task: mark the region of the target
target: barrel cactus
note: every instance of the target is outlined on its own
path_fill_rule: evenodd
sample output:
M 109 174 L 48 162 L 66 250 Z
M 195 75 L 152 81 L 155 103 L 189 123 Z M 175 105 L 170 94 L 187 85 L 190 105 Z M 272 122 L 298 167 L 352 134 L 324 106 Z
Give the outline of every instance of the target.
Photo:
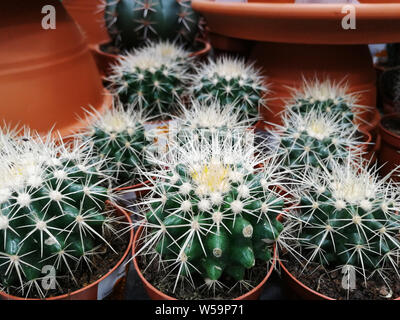
M 192 46 L 199 30 L 199 18 L 196 12 L 191 9 L 191 0 L 144 0 L 140 1 L 136 0 L 104 0 L 105 11 L 105 19 L 109 34 L 114 43 L 120 48 L 129 50 L 133 48 L 138 47 L 149 41 L 162 40 L 167 40 L 174 41 L 188 46 Z
M 216 133 L 211 140 L 189 141 L 185 144 L 174 149 L 174 157 L 170 157 L 168 165 L 149 174 L 149 178 L 156 179 L 148 194 L 139 205 L 143 207 L 144 230 L 141 247 L 137 253 L 155 257 L 151 261 L 165 267 L 164 271 L 172 273 L 174 293 L 180 280 L 187 281 L 196 289 L 197 285 L 215 289 L 228 286 L 227 278 L 239 283 L 245 282 L 248 275 L 246 271 L 253 268 L 257 258 L 261 261 L 270 261 L 273 254 L 272 245 L 282 229 L 282 225 L 276 218 L 283 210 L 286 199 L 280 194 L 279 187 L 283 181 L 279 165 L 274 157 L 266 158 L 256 154 L 256 147 L 244 141 L 233 144 L 221 142 L 221 137 Z
M 336 82 L 329 79 L 322 80 L 317 79 L 313 80 L 304 80 L 302 88 L 294 90 L 292 99 L 289 101 L 288 106 L 292 111 L 298 112 L 304 114 L 314 109 L 333 114 L 340 114 L 340 120 L 346 123 L 352 123 L 356 118 L 361 121 L 360 114 L 367 111 L 367 107 L 362 106 L 356 103 L 359 99 L 359 94 L 350 92 L 347 84 L 342 81 L 340 82 Z
M 186 93 L 186 88 L 188 81 L 188 70 L 192 67 L 188 52 L 177 46 L 170 43 L 161 42 L 156 44 L 151 44 L 120 57 L 117 64 L 113 66 L 113 71 L 109 78 L 111 91 L 118 97 L 121 103 L 144 110 L 147 114 L 161 118 L 168 118 L 175 110 L 180 103 L 182 98 Z
M 232 137 L 232 143 L 234 143 L 234 136 L 238 135 L 240 139 L 245 135 L 244 130 L 250 130 L 250 126 L 257 118 L 251 119 L 240 120 L 238 109 L 235 112 L 233 105 L 226 105 L 222 106 L 218 101 L 215 101 L 208 103 L 192 100 L 188 107 L 182 106 L 182 110 L 178 115 L 175 124 L 170 126 L 170 133 L 171 139 L 175 139 L 184 144 L 186 140 L 199 139 L 202 137 L 209 139 L 218 132 L 220 137 Z
M 300 201 L 299 210 L 290 214 L 287 221 L 290 236 L 285 238 L 296 239 L 294 246 L 296 251 L 306 259 L 306 263 L 315 262 L 333 270 L 341 266 L 352 266 L 366 279 L 375 271 L 393 269 L 398 275 L 400 241 L 398 237 L 400 229 L 400 219 L 398 215 L 400 207 L 400 196 L 398 186 L 386 177 L 382 179 L 378 175 L 376 166 L 371 168 L 361 160 L 355 162 L 349 160 L 342 164 L 335 164 L 329 171 L 326 167 L 322 170 L 312 169 L 304 173 L 301 184 L 297 191 Z
M 112 231 L 114 218 L 105 211 L 105 202 L 109 197 L 108 190 L 100 185 L 109 177 L 99 169 L 99 165 L 85 147 L 77 143 L 64 144 L 60 142 L 56 143 L 38 136 L 32 135 L 15 142 L 7 155 L 0 155 L 0 285 L 7 291 L 20 296 L 36 297 L 45 297 L 48 292 L 40 285 L 45 274 L 44 267 L 54 268 L 56 278 L 67 277 L 74 280 L 77 268 L 85 268 L 90 271 L 93 255 L 98 253 L 98 246 L 105 243 L 110 246 L 106 239 L 106 233 Z
M 331 114 L 315 110 L 302 114 L 290 110 L 282 116 L 283 125 L 276 125 L 272 133 L 279 145 L 278 148 L 286 166 L 293 168 L 316 167 L 323 165 L 330 167 L 331 162 L 339 162 L 347 158 L 350 153 L 355 154 L 360 154 L 364 152 L 362 148 L 362 143 L 357 133 L 357 126 L 346 124 L 342 122 L 339 114 Z
M 266 94 L 267 88 L 264 83 L 264 80 L 259 70 L 256 69 L 253 64 L 248 64 L 242 59 L 224 56 L 214 61 L 210 61 L 199 66 L 196 73 L 192 77 L 191 93 L 197 100 L 211 103 L 216 99 L 222 106 L 235 104 L 234 112 L 238 111 L 241 119 L 254 118 L 258 116 L 258 107 L 265 107 L 264 95 Z
M 98 157 L 103 160 L 101 168 L 113 178 L 113 184 L 120 186 L 131 182 L 140 174 L 140 170 L 146 170 L 152 165 L 146 161 L 146 154 L 154 151 L 153 141 L 154 137 L 151 131 L 145 129 L 145 124 L 148 119 L 140 111 L 136 111 L 131 108 L 125 109 L 121 105 L 117 105 L 106 111 L 101 113 L 94 109 L 88 111 L 88 126 L 77 136 L 84 141 L 88 141 L 93 150 L 93 155 Z

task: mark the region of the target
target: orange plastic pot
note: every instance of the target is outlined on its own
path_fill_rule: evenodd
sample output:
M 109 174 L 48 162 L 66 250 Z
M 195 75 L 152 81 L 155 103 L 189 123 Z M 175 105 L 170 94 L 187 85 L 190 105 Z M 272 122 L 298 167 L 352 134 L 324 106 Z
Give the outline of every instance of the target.
M 101 50 L 101 46 L 107 44 L 107 42 L 104 43 L 96 44 L 90 46 L 90 49 L 95 60 L 98 68 L 102 76 L 106 76 L 110 75 L 112 71 L 111 67 L 117 63 L 119 55 L 108 53 Z M 211 49 L 211 44 L 207 41 L 201 39 L 197 39 L 197 41 L 203 44 L 203 48 L 201 50 L 194 52 L 190 54 L 191 57 L 204 58 L 207 56 Z
M 356 28 L 351 30 L 342 28 L 341 24 L 344 17 L 348 12 L 342 13 L 343 4 L 323 4 L 315 3 L 309 4 L 266 2 L 218 2 L 211 0 L 192 0 L 192 7 L 204 16 L 212 33 L 227 37 L 253 41 L 249 56 L 263 71 L 271 90 L 267 97 L 270 110 L 262 110 L 261 115 L 263 120 L 280 123 L 280 113 L 284 106 L 284 100 L 291 96 L 288 87 L 300 88 L 304 78 L 308 79 L 328 77 L 332 80 L 341 81 L 344 77 L 349 82 L 350 92 L 360 92 L 362 98 L 360 104 L 372 107 L 376 106 L 376 75 L 367 43 L 388 43 L 397 41 L 400 37 L 400 4 L 392 3 L 355 4 L 356 14 Z
M 69 134 L 72 129 L 76 129 L 82 123 L 76 121 L 77 117 L 85 117 L 82 108 L 90 105 L 97 109 L 111 106 L 111 98 L 104 89 L 96 65 L 83 36 L 76 24 L 70 17 L 59 1 L 51 2 L 56 10 L 56 29 L 43 29 L 41 23 L 45 15 L 41 13 L 42 8 L 49 3 L 45 0 L 26 1 L 16 0 L 14 1 L 1 1 L 0 8 L 0 92 L 2 106 L 0 110 L 0 120 L 12 124 L 27 125 L 40 132 L 46 132 L 52 128 L 60 130 L 62 135 Z
M 336 300 L 320 293 L 310 288 L 301 282 L 293 275 L 288 271 L 284 265 L 284 264 L 279 258 L 278 260 L 282 271 L 281 275 L 282 279 L 290 289 L 303 299 L 308 300 Z
M 136 271 L 139 276 L 148 295 L 152 300 L 177 300 L 177 299 L 167 295 L 160 291 L 147 281 L 143 275 L 138 265 L 136 255 L 141 234 L 143 230 L 143 226 L 140 226 L 137 232 L 136 232 L 132 248 L 133 261 Z M 262 281 L 254 288 L 245 294 L 238 297 L 232 300 L 257 300 L 261 294 L 264 286 L 266 282 L 270 276 L 274 268 L 276 261 L 276 247 L 274 247 L 274 252 L 273 261 L 266 275 Z
M 394 113 L 383 116 L 380 122 L 379 126 L 381 137 L 381 146 L 379 154 L 379 163 L 382 167 L 380 170 L 381 175 L 385 176 L 398 166 L 400 166 L 400 136 L 392 132 L 385 127 L 385 123 L 389 120 L 394 120 L 400 123 L 400 113 Z M 392 175 L 392 178 L 397 181 L 400 181 L 399 173 Z
M 49 297 L 44 300 L 98 300 L 99 291 L 99 287 L 103 281 L 108 279 L 118 273 L 120 268 L 126 268 L 124 264 L 130 252 L 134 237 L 133 227 L 130 231 L 129 243 L 126 249 L 124 254 L 117 264 L 110 269 L 107 274 L 102 277 L 89 285 L 70 293 L 54 297 Z M 108 201 L 108 204 L 112 205 L 116 211 L 116 215 L 123 216 L 128 224 L 132 224 L 131 218 L 124 209 Z M 7 294 L 7 293 L 0 291 L 0 300 L 37 300 L 39 299 L 27 299 Z M 115 289 L 126 276 L 126 275 L 116 282 L 113 287 Z
M 104 8 L 103 0 L 63 0 L 63 4 L 73 19 L 79 24 L 83 31 L 87 39 L 88 43 L 93 44 L 101 43 L 110 41 L 104 18 Z

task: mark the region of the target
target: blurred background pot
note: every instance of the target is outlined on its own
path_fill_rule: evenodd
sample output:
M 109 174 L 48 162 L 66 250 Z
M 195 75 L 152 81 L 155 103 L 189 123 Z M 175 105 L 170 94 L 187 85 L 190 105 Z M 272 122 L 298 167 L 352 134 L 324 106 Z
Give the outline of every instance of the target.
M 382 167 L 380 170 L 381 175 L 385 176 L 398 166 L 400 166 L 400 113 L 394 113 L 383 116 L 379 126 L 382 140 L 381 145 L 379 156 L 379 163 Z M 397 174 L 393 174 L 392 177 L 395 181 L 400 181 L 399 171 Z
M 76 121 L 78 115 L 84 117 L 82 108 L 91 105 L 97 109 L 110 107 L 112 98 L 103 87 L 100 76 L 83 35 L 59 1 L 40 0 L 30 1 L 17 0 L 4 2 L 0 4 L 0 71 L 0 95 L 1 99 L 0 119 L 11 124 L 23 124 L 41 132 L 47 131 L 53 127 L 58 130 L 65 136 L 82 124 Z M 42 8 L 47 5 L 54 5 L 56 16 L 56 29 L 46 29 L 42 27 L 42 21 L 50 12 L 42 13 Z
M 103 0 L 63 0 L 62 2 L 64 6 L 67 10 L 71 16 L 80 26 L 86 37 L 89 44 L 95 44 L 110 41 L 110 39 L 105 25 L 104 14 L 104 9 Z

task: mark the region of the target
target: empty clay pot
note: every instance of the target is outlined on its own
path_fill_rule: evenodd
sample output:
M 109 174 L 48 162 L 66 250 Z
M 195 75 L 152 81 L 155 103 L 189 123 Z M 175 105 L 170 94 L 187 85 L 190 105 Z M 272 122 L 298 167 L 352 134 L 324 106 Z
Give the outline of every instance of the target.
M 88 43 L 95 44 L 110 41 L 110 39 L 105 24 L 104 15 L 103 0 L 64 0 L 62 3 L 67 10 L 71 16 L 80 26 L 82 30 L 87 38 Z
M 80 289 L 70 293 L 59 296 L 46 298 L 46 300 L 99 300 L 107 292 L 115 295 L 120 288 L 122 282 L 126 281 L 126 268 L 125 263 L 130 252 L 132 243 L 134 236 L 133 227 L 130 231 L 129 243 L 122 257 L 115 266 L 110 266 L 109 272 L 96 281 Z M 109 202 L 109 203 L 115 210 L 117 216 L 124 216 L 125 223 L 130 224 L 132 223 L 130 216 L 127 212 L 120 207 Z M 0 290 L 0 300 L 39 300 L 37 299 L 26 299 L 19 297 L 10 295 Z M 120 277 L 118 276 L 125 272 L 124 276 Z M 118 281 L 114 282 L 115 278 Z
M 381 137 L 381 146 L 379 156 L 379 165 L 383 166 L 380 170 L 381 175 L 384 176 L 390 173 L 394 169 L 398 166 L 400 166 L 400 136 L 399 132 L 395 132 L 391 131 L 388 125 L 390 125 L 392 129 L 400 130 L 400 113 L 394 113 L 392 114 L 388 114 L 382 117 L 379 126 Z M 395 174 L 392 174 L 392 178 L 397 181 L 400 181 L 399 173 Z
M 82 123 L 76 121 L 78 115 L 83 117 L 84 113 L 82 108 L 91 105 L 98 109 L 111 106 L 111 97 L 103 87 L 100 76 L 85 40 L 77 25 L 69 16 L 59 1 L 36 0 L 32 1 L 14 0 L 16 1 L 2 1 L 0 5 L 0 58 L 0 94 L 1 98 L 0 119 L 8 123 L 26 125 L 40 132 L 45 132 L 53 127 L 61 131 L 61 135 L 67 135 Z M 51 2 L 56 14 L 56 29 L 46 29 L 42 27 L 42 19 L 46 19 L 49 12 L 42 13 L 42 9 Z

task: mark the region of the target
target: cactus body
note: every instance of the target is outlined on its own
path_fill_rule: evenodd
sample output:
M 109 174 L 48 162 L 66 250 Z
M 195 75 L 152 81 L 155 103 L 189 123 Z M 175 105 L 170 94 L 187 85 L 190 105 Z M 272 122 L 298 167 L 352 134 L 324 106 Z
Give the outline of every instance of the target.
M 234 105 L 226 105 L 222 106 L 218 101 L 208 103 L 192 100 L 188 108 L 182 106 L 182 112 L 178 115 L 176 125 L 171 127 L 170 128 L 171 138 L 183 143 L 188 140 L 197 140 L 204 137 L 211 141 L 213 134 L 214 136 L 217 132 L 221 138 L 232 137 L 232 143 L 235 143 L 236 139 L 242 140 L 250 126 L 256 119 L 256 118 L 251 119 L 239 120 L 239 113 L 232 112 Z
M 136 50 L 120 57 L 118 64 L 114 66 L 113 73 L 109 78 L 111 85 L 111 89 L 116 95 L 122 103 L 133 107 L 137 106 L 139 110 L 144 110 L 149 114 L 163 118 L 174 112 L 176 108 L 185 94 L 188 78 L 187 74 L 188 70 L 191 66 L 191 61 L 187 52 L 178 47 L 169 43 L 160 43 L 156 44 L 152 44 L 139 50 Z
M 214 62 L 210 61 L 197 69 L 197 73 L 193 77 L 191 91 L 192 95 L 198 100 L 210 103 L 217 101 L 222 105 L 234 105 L 234 113 L 238 113 L 241 119 L 258 118 L 258 107 L 265 107 L 264 98 L 267 89 L 263 82 L 263 78 L 257 70 L 251 64 L 247 64 L 242 60 L 227 57 L 223 57 Z
M 362 151 L 359 146 L 361 143 L 357 135 L 357 127 L 347 124 L 342 123 L 338 114 L 335 115 L 327 114 L 322 111 L 316 111 L 314 110 L 303 115 L 292 111 L 283 116 L 283 126 L 276 126 L 274 133 L 279 144 L 281 155 L 284 159 L 285 165 L 292 168 L 313 167 L 319 167 L 323 165 L 329 167 L 332 162 L 340 162 L 347 158 L 350 153 L 361 153 Z
M 366 112 L 366 107 L 357 104 L 359 98 L 357 93 L 349 93 L 349 88 L 345 83 L 339 82 L 337 83 L 328 79 L 323 81 L 317 79 L 313 81 L 304 81 L 302 88 L 298 90 L 295 90 L 291 101 L 289 102 L 288 107 L 291 111 L 300 113 L 304 115 L 313 110 L 320 111 L 324 113 L 331 114 L 332 116 L 339 115 L 338 119 L 344 123 L 350 124 L 360 117 L 360 114 Z
M 304 174 L 298 193 L 301 200 L 299 213 L 292 216 L 297 222 L 292 226 L 293 236 L 297 239 L 302 253 L 308 261 L 313 261 L 335 268 L 345 264 L 357 268 L 364 277 L 368 277 L 372 271 L 388 268 L 398 268 L 398 257 L 400 246 L 398 235 L 400 228 L 400 221 L 397 213 L 400 207 L 398 187 L 385 179 L 380 180 L 376 172 L 376 168 L 370 169 L 363 163 L 354 164 L 349 161 L 342 165 L 337 164 L 333 166 L 332 170 L 317 171 L 311 171 Z
M 147 169 L 151 166 L 146 160 L 146 153 L 151 152 L 152 136 L 145 130 L 144 125 L 146 119 L 142 114 L 131 109 L 125 110 L 120 104 L 102 114 L 95 111 L 89 112 L 90 116 L 88 120 L 89 125 L 85 131 L 80 135 L 83 140 L 90 141 L 93 147 L 93 154 L 98 156 L 102 161 L 102 169 L 110 174 L 114 179 L 114 184 L 120 186 L 128 183 L 132 183 L 133 179 L 139 174 L 139 168 Z
M 106 24 L 111 38 L 118 47 L 129 50 L 133 48 L 138 47 L 149 41 L 165 40 L 176 41 L 181 44 L 192 45 L 198 32 L 199 16 L 191 9 L 191 0 L 145 0 L 141 1 L 135 0 L 106 0 L 105 15 Z
M 108 190 L 100 185 L 109 178 L 98 168 L 100 164 L 94 160 L 91 154 L 83 151 L 83 147 L 77 144 L 73 145 L 56 144 L 48 139 L 44 141 L 36 135 L 15 142 L 8 155 L 1 157 L 1 174 L 3 178 L 0 183 L 0 283 L 5 289 L 16 288 L 22 297 L 36 290 L 39 297 L 43 297 L 48 293 L 41 289 L 39 282 L 44 275 L 41 270 L 46 265 L 54 268 L 56 277 L 66 276 L 74 279 L 74 270 L 82 265 L 91 263 L 91 255 L 95 254 L 98 246 L 105 242 L 104 233 L 109 226 L 110 218 L 105 212 L 105 201 L 109 198 Z
M 143 204 L 150 204 L 145 212 L 146 230 L 149 234 L 144 245 L 146 254 L 155 253 L 164 264 L 173 264 L 167 267 L 175 270 L 176 283 L 184 278 L 191 279 L 197 275 L 203 278 L 205 283 L 212 284 L 225 281 L 225 277 L 231 277 L 237 281 L 243 281 L 247 270 L 254 266 L 256 260 L 269 261 L 272 255 L 272 245 L 282 229 L 282 225 L 276 219 L 283 209 L 285 201 L 276 188 L 282 182 L 277 163 L 272 159 L 267 160 L 255 157 L 253 145 L 242 143 L 231 144 L 221 142 L 222 138 L 215 134 L 212 139 L 200 139 L 200 142 L 189 141 L 183 146 L 177 146 L 175 159 L 168 164 L 168 169 L 159 170 L 150 175 L 159 178 L 147 197 L 143 200 Z M 264 164 L 264 168 L 259 167 L 260 162 Z

